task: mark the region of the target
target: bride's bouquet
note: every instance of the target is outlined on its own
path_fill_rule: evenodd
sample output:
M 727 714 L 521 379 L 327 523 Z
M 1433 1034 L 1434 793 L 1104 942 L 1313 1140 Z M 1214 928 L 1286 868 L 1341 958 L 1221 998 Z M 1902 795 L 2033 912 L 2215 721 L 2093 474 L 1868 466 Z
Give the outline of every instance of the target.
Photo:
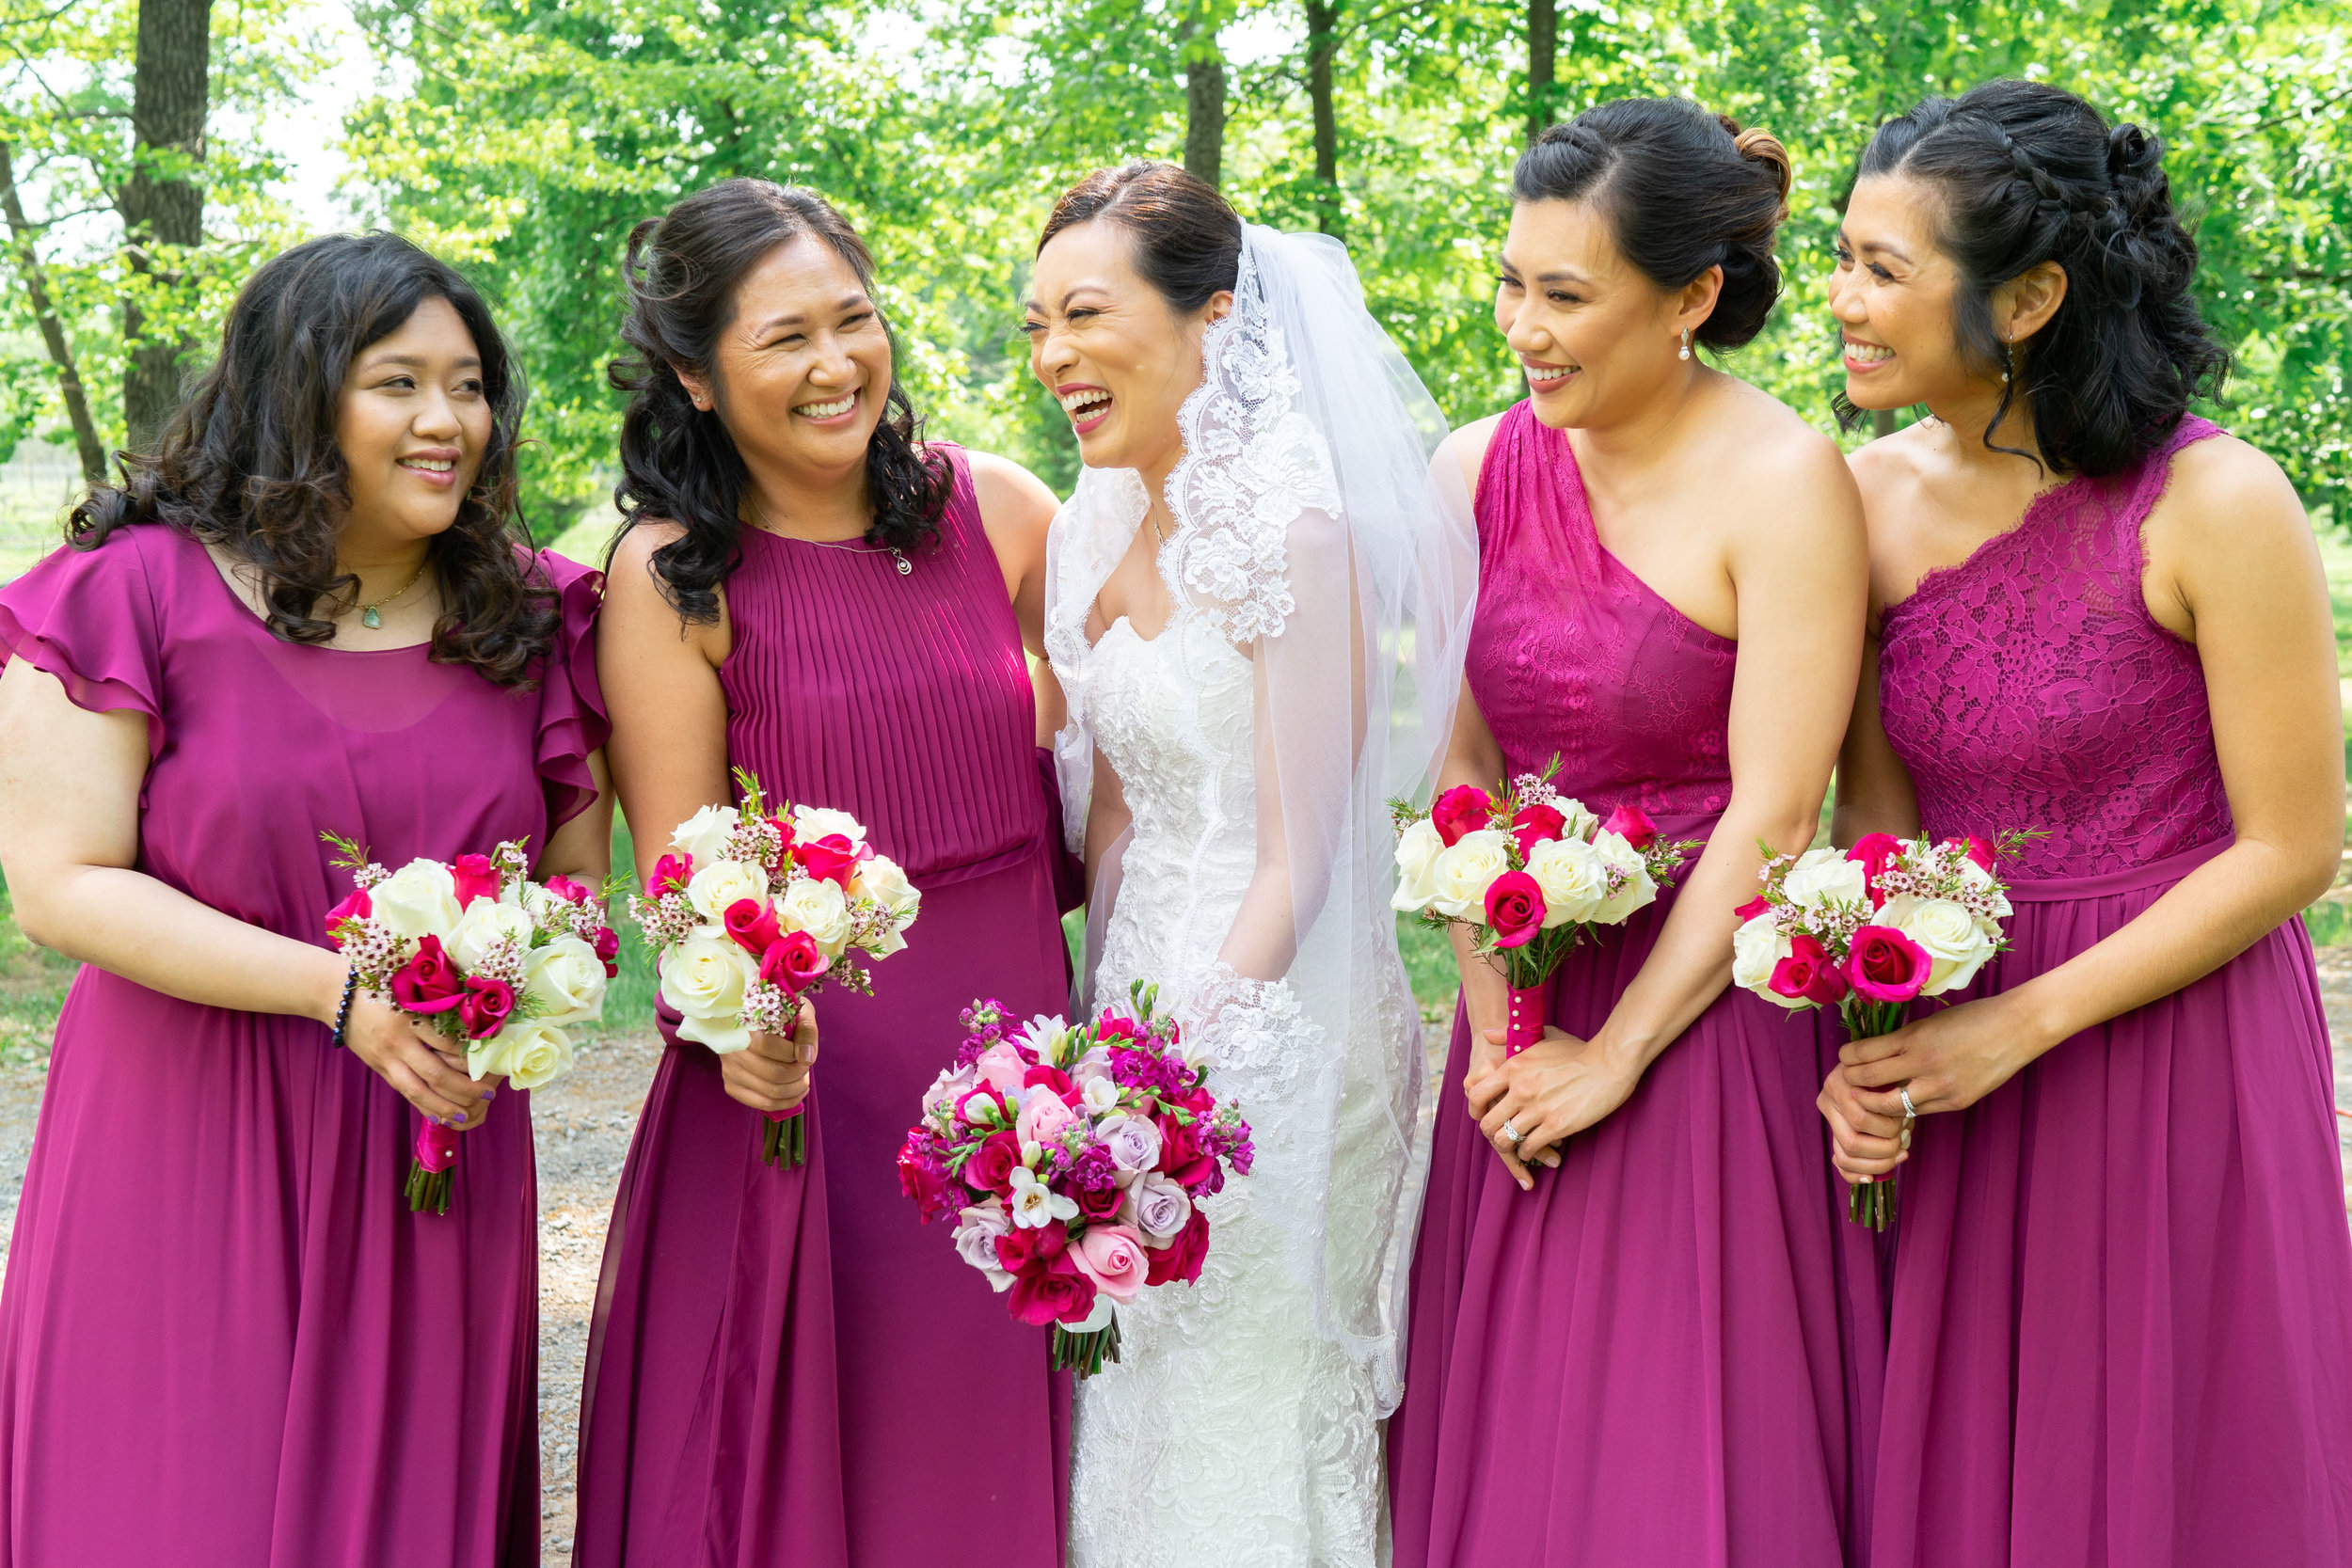
M 745 1050 L 754 1032 L 788 1036 L 798 1018 L 800 1000 L 830 983 L 870 995 L 872 981 L 855 958 L 880 959 L 905 948 L 903 933 L 918 914 L 920 895 L 898 866 L 866 844 L 865 828 L 846 812 L 803 804 L 771 813 L 761 785 L 750 772 L 737 768 L 738 805 L 703 807 L 677 828 L 641 896 L 632 894 L 629 910 L 656 956 L 661 999 L 682 1015 L 678 1035 L 722 1054 Z M 797 1167 L 805 1162 L 805 1128 L 797 1108 L 764 1114 L 763 1158 Z
M 463 1048 L 470 1077 L 501 1076 L 519 1089 L 537 1089 L 570 1069 L 574 1054 L 565 1026 L 599 1019 L 619 944 L 595 892 L 564 877 L 532 883 L 523 840 L 501 842 L 490 855 L 468 854 L 449 863 L 419 858 L 394 872 L 373 863 L 357 843 L 329 832 L 321 836 L 339 852 L 332 863 L 354 872 L 355 890 L 327 913 L 326 933 L 350 962 L 357 984 Z M 455 1131 L 421 1117 L 404 1190 L 411 1211 L 447 1212 L 459 1140 Z
M 1988 958 L 2007 946 L 2000 924 L 2012 911 L 1994 871 L 1996 861 L 2028 835 L 2021 832 L 1995 839 L 1902 840 L 1882 832 L 1866 835 L 1848 852 L 1826 847 L 1788 856 L 1763 845 L 1762 893 L 1737 911 L 1744 922 L 1734 934 L 1734 983 L 1786 1009 L 1838 1008 L 1848 1040 L 1883 1036 L 1901 1028 L 1913 1000 L 1942 995 L 1970 984 Z M 1893 1215 L 1890 1177 L 1850 1189 L 1849 1219 L 1883 1230 Z M 1906 1116 L 1899 1141 L 1909 1148 L 1913 1117 Z
M 1157 991 L 1139 981 L 1131 989 L 1132 1013 L 1106 1009 L 1095 1020 L 1073 1027 L 1057 1016 L 1016 1022 L 994 1001 L 977 1002 L 961 1016 L 969 1037 L 924 1096 L 922 1117 L 909 1132 L 898 1159 L 902 1185 L 925 1221 L 953 1216 L 955 1247 L 1027 1324 L 1052 1324 L 1052 1365 L 1088 1377 L 1120 1356 L 1116 1309 L 1148 1287 L 1198 1280 L 1209 1245 L 1209 1223 L 1198 1201 L 1222 1190 L 1228 1172 L 1247 1176 L 1253 1157 L 1250 1129 L 1234 1105 L 1219 1103 L 1204 1085 L 1205 1069 L 1184 1056 L 1176 1022 L 1152 1016 Z
M 1437 927 L 1458 922 L 1471 927 L 1474 954 L 1499 964 L 1510 987 L 1505 1052 L 1514 1055 L 1541 1039 L 1549 1007 L 1545 991 L 1565 956 L 1589 930 L 1620 923 L 1653 900 L 1699 841 L 1661 842 L 1655 826 L 1638 805 L 1619 805 L 1605 820 L 1550 786 L 1558 757 L 1539 774 L 1524 774 L 1490 793 L 1471 784 L 1442 792 L 1425 814 L 1397 800 L 1391 807 L 1399 834 L 1395 854 L 1400 878 L 1391 906 Z

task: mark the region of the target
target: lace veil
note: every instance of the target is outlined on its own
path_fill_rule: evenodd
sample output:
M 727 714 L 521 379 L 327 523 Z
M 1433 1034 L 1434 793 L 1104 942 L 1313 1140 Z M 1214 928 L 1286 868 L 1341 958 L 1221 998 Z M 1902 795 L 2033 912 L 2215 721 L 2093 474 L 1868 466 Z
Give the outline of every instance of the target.
M 1174 1003 L 1189 1035 L 1215 1060 L 1281 1058 L 1282 1127 L 1261 1127 L 1250 1206 L 1282 1231 L 1285 1255 L 1316 1303 L 1318 1331 L 1373 1369 L 1383 1410 L 1396 1402 L 1406 1261 L 1426 1163 L 1425 1058 L 1418 1017 L 1397 955 L 1390 906 L 1393 838 L 1387 800 L 1422 792 L 1450 729 L 1474 584 L 1477 550 L 1467 489 L 1452 462 L 1429 462 L 1447 427 L 1432 399 L 1369 312 L 1344 246 L 1322 234 L 1290 234 L 1247 227 L 1232 310 L 1203 332 L 1203 381 L 1178 414 L 1184 451 L 1166 487 L 1174 525 L 1158 560 L 1176 609 L 1166 637 L 1189 618 L 1205 622 L 1252 659 L 1258 867 L 1210 972 Z M 1135 471 L 1087 469 L 1050 535 L 1046 641 L 1057 667 L 1080 668 L 1089 606 L 1146 516 L 1145 483 Z M 1093 769 L 1084 682 L 1071 684 L 1069 722 L 1056 742 L 1067 825 L 1082 837 Z M 1102 858 L 1090 894 L 1089 981 L 1118 877 L 1117 847 Z

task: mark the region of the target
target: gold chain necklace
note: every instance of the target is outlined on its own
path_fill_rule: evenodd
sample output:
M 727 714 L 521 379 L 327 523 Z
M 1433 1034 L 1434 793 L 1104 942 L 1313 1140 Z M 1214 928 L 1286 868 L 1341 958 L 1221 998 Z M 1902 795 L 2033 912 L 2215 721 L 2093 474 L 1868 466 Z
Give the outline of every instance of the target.
M 361 625 L 370 629 L 381 628 L 380 610 L 404 596 L 418 585 L 430 566 L 429 555 L 412 578 L 397 591 L 375 601 L 359 606 Z

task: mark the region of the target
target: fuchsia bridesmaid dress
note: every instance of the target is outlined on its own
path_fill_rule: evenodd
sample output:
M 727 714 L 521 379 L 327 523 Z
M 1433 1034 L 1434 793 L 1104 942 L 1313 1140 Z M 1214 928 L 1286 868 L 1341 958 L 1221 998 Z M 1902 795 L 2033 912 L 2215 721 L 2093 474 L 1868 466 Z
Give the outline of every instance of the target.
M 2329 1043 L 2306 932 L 2291 919 L 2203 980 L 2061 1043 L 1965 1113 L 1923 1117 L 1899 1180 L 1872 1549 L 1873 1568 L 2073 1568 L 2170 1564 L 2267 1568 L 2352 1562 L 2352 1249 L 2333 1118 Z M 1883 616 L 1881 708 L 1887 736 L 1913 777 L 1927 834 L 2040 830 L 2011 867 L 2010 950 L 1992 960 L 1971 994 L 1994 992 L 2054 968 L 2117 930 L 2233 838 L 2198 651 L 2156 624 L 2143 601 L 2141 528 L 2180 449 L 2217 431 L 2192 418 L 2134 472 L 2061 483 L 1962 564 L 1932 573 Z
M 734 644 L 723 668 L 731 764 L 752 769 L 773 796 L 850 811 L 923 895 L 907 949 L 874 966 L 872 998 L 831 990 L 816 999 L 824 1050 L 806 1111 L 808 1164 L 799 1170 L 761 1164 L 761 1117 L 725 1095 L 716 1056 L 672 1031 L 622 1178 L 591 1338 L 580 1447 L 578 1565 L 657 1568 L 1052 1568 L 1059 1563 L 1069 1430 L 1067 1381 L 1050 1373 L 1046 1335 L 1018 1323 L 899 1189 L 895 1158 L 926 1088 L 963 1038 L 957 1014 L 978 997 L 997 996 L 1017 1015 L 1064 1010 L 1069 978 L 1056 895 L 1061 828 L 1034 739 L 1034 710 L 1020 632 L 959 451 L 946 446 L 957 477 L 936 546 L 909 551 L 903 576 L 888 552 L 822 546 L 744 529 L 740 564 L 725 585 Z
M 410 1213 L 402 1196 L 417 1113 L 314 1021 L 198 1006 L 86 966 L 63 1006 L 0 1299 L 0 1563 L 31 1568 L 311 1568 L 329 1563 L 513 1565 L 538 1561 L 535 1178 L 528 1094 L 502 1092 L 464 1144 L 450 1212 Z M 466 665 L 431 662 L 425 646 L 357 652 L 281 641 L 227 587 L 201 544 L 167 525 L 125 526 L 92 551 L 60 549 L 0 593 L 0 658 L 20 657 L 56 676 L 78 705 L 144 715 L 151 754 L 139 821 L 138 869 L 233 917 L 325 946 L 324 915 L 351 887 L 318 831 L 347 833 L 389 864 L 485 850 L 509 837 L 539 844 L 596 797 L 588 762 L 604 734 L 590 640 L 598 578 L 551 554 L 539 566 L 562 594 L 562 633 L 532 689 L 497 688 Z
M 1843 1561 L 1855 1494 L 1848 1388 L 1867 1382 L 1873 1331 L 1847 1321 L 1841 1272 L 1869 1259 L 1838 1231 L 1844 1226 L 1816 1096 L 1824 1067 L 1809 1026 L 1731 990 L 1658 1058 L 1624 1107 L 1565 1145 L 1563 1164 L 1519 1192 L 1460 1101 L 1470 1041 L 1457 1013 L 1413 1274 L 1406 1401 L 1390 1428 L 1395 1560 L 1400 1568 L 1639 1564 L 1644 1568 L 1808 1568 Z M 1598 541 L 1570 444 L 1521 402 L 1505 414 L 1486 455 L 1474 506 L 1481 541 L 1480 594 L 1467 667 L 1470 689 L 1514 775 L 1562 758 L 1558 787 L 1599 813 L 1639 804 L 1670 839 L 1706 838 L 1731 796 L 1725 738 L 1737 645 L 1692 623 L 1610 555 Z M 1595 1032 L 1646 958 L 1673 901 L 1671 893 L 1565 961 L 1551 1022 L 1579 1037 Z

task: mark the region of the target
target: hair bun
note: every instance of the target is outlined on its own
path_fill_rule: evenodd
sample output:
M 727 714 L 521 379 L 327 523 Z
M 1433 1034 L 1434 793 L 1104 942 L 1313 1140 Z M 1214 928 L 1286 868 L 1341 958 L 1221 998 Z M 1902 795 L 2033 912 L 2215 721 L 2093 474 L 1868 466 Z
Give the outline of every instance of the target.
M 2153 172 L 2161 165 L 2161 143 L 2149 136 L 2137 124 L 2123 123 L 2113 128 L 2109 135 L 2106 160 L 2108 171 L 2112 177 L 2143 177 Z
M 1726 117 L 1721 117 L 1733 135 L 1735 150 L 1742 159 L 1765 165 L 1772 171 L 1779 199 L 1777 221 L 1785 221 L 1788 214 L 1788 196 L 1793 184 L 1793 164 L 1784 145 L 1772 133 L 1759 127 L 1740 129 Z

